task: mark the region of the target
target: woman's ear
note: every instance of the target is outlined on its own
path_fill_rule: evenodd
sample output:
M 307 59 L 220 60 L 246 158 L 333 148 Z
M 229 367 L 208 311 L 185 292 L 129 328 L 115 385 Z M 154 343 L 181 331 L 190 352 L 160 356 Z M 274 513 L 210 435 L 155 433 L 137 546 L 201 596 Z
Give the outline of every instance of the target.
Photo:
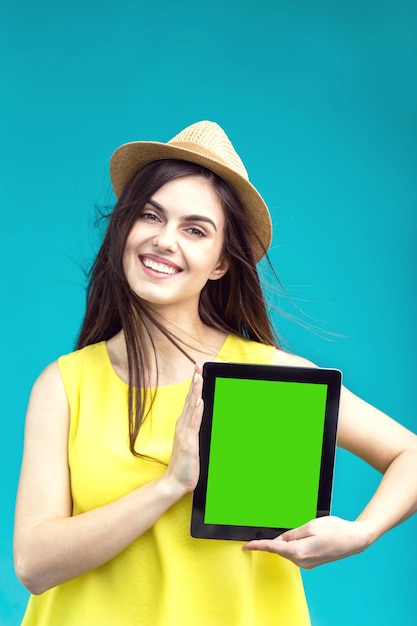
M 221 257 L 221 258 L 209 277 L 209 280 L 217 280 L 223 277 L 227 272 L 229 268 L 230 264 L 228 259 L 225 256 Z

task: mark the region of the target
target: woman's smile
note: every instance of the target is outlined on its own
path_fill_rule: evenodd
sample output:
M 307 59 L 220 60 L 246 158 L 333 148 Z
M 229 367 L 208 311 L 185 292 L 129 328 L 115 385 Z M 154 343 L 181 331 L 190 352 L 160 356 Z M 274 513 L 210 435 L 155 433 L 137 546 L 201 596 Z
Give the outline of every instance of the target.
M 158 278 L 163 277 L 167 277 L 175 275 L 183 271 L 179 266 L 174 264 L 163 258 L 156 255 L 150 254 L 145 255 L 139 255 L 139 259 L 142 265 L 144 266 L 146 273 L 152 276 L 156 275 Z

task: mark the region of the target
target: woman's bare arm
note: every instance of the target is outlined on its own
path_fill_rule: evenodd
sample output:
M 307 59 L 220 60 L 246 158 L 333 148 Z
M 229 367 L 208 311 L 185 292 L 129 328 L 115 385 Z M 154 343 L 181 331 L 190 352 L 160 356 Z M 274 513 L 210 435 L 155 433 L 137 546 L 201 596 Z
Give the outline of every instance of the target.
M 14 546 L 15 566 L 19 579 L 33 593 L 38 594 L 56 585 L 69 580 L 101 565 L 118 554 L 153 525 L 160 516 L 186 493 L 194 488 L 198 478 L 198 434 L 202 413 L 201 391 L 202 387 L 201 369 L 197 370 L 181 416 L 177 423 L 172 459 L 165 473 L 159 478 L 104 506 L 76 516 L 71 516 L 72 508 L 67 450 L 69 423 L 68 403 L 57 363 L 52 363 L 39 377 L 33 388 L 27 412 L 24 453 L 16 507 Z

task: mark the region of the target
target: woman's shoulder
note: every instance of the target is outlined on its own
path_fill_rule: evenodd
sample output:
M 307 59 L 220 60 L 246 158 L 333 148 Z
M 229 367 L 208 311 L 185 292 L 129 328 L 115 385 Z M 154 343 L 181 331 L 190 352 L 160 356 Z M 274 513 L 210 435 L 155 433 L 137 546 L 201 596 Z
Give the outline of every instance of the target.
M 71 374 L 92 366 L 94 362 L 98 362 L 102 361 L 105 354 L 105 342 L 101 342 L 96 344 L 92 344 L 83 348 L 64 354 L 46 366 L 37 378 L 32 388 L 32 392 L 42 392 L 45 390 L 62 389 L 62 384 L 66 377 Z
M 74 363 L 82 361 L 89 360 L 96 358 L 102 358 L 103 354 L 105 350 L 105 343 L 103 340 L 102 342 L 91 344 L 68 353 L 61 355 L 57 360 L 58 364 L 65 363 Z
M 265 364 L 269 364 L 285 366 L 308 367 L 317 367 L 315 364 L 305 358 L 283 350 L 273 345 L 270 345 L 235 335 L 229 335 L 225 343 L 218 356 L 219 360 Z
M 273 364 L 276 365 L 288 366 L 299 367 L 317 367 L 317 365 L 305 358 L 300 356 L 283 350 L 279 348 L 275 348 L 273 358 Z
M 106 343 L 103 341 L 98 343 L 88 345 L 84 347 L 63 355 L 57 359 L 58 366 L 62 377 L 67 378 L 77 377 L 89 372 L 94 373 L 99 368 L 105 367 L 107 355 Z

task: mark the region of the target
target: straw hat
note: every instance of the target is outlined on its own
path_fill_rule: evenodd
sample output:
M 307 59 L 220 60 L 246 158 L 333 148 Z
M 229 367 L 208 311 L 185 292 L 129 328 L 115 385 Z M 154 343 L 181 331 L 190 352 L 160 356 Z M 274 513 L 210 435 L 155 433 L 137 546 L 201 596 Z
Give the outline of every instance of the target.
M 249 181 L 247 171 L 226 134 L 218 124 L 208 121 L 200 121 L 186 128 L 166 143 L 147 141 L 138 141 L 127 143 L 121 146 L 113 153 L 110 163 L 110 172 L 113 188 L 117 198 L 121 194 L 126 185 L 141 168 L 150 162 L 162 159 L 178 159 L 192 162 L 203 166 L 217 174 L 232 186 L 250 220 L 255 231 L 262 245 L 254 238 L 253 245 L 256 261 L 260 260 L 270 245 L 272 233 L 271 219 L 267 206 L 259 193 Z

